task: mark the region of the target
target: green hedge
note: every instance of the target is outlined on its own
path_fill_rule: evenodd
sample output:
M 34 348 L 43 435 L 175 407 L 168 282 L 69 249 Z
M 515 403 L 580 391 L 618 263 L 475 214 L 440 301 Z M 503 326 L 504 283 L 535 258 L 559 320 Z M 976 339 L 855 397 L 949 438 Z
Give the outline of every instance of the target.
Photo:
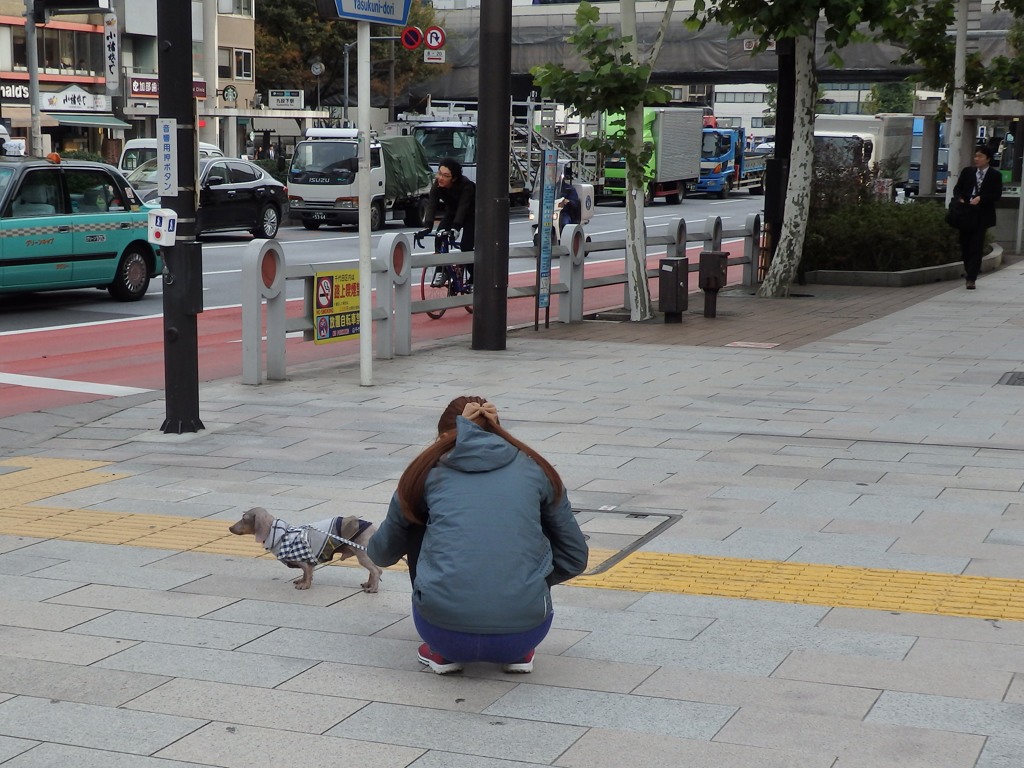
M 944 207 L 936 202 L 920 201 L 901 205 L 883 201 L 868 200 L 845 207 L 840 207 L 810 218 L 805 240 L 800 271 L 824 270 L 895 271 L 945 264 L 961 260 L 957 232 L 946 224 Z
M 274 178 L 283 183 L 287 183 L 287 164 L 276 159 L 262 159 L 252 161 L 262 168 Z

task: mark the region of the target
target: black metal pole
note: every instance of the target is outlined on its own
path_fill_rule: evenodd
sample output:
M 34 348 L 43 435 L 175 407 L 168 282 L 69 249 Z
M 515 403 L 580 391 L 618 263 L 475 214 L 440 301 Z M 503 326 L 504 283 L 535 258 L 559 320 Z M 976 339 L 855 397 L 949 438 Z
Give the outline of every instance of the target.
M 506 348 L 509 251 L 508 225 L 509 219 L 509 176 L 510 130 L 512 0 L 488 0 L 480 5 L 480 48 L 478 121 L 480 162 L 477 167 L 476 214 L 477 226 L 474 265 L 474 311 L 472 325 L 472 349 L 502 350 Z
M 791 37 L 777 41 L 778 73 L 776 101 L 775 149 L 773 158 L 769 160 L 766 175 L 765 219 L 770 235 L 770 246 L 772 256 L 776 252 L 780 232 L 784 219 L 793 136 L 796 82 L 794 41 Z
M 196 107 L 190 74 L 193 70 L 191 24 L 182 18 L 181 3 L 177 0 L 157 0 L 158 65 L 159 77 L 159 114 L 161 119 L 174 119 L 176 123 L 176 165 L 178 180 L 177 195 L 163 195 L 161 205 L 177 212 L 177 231 L 175 245 L 160 248 L 165 264 L 163 297 L 166 418 L 161 428 L 164 433 L 196 432 L 204 427 L 199 415 L 198 343 L 197 316 L 202 310 L 202 248 L 196 237 L 197 156 Z

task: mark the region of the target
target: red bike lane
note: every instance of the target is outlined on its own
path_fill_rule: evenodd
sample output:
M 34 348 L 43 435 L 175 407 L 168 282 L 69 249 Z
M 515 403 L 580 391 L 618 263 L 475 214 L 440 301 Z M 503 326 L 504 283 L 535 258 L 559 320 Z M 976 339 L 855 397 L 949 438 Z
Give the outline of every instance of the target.
M 0 417 L 78 404 L 139 391 L 165 389 L 164 363 L 163 318 L 158 316 L 44 330 L 10 333 L 0 338 Z M 242 376 L 241 307 L 231 307 L 202 312 L 197 318 L 199 380 L 209 381 Z M 293 334 L 286 342 L 286 359 L 289 366 L 319 360 L 336 360 L 340 363 L 358 362 L 360 345 L 356 339 L 317 345 Z M 434 320 L 421 313 L 412 316 L 412 344 L 471 334 L 473 317 L 462 308 L 449 309 L 441 319 Z M 621 284 L 587 289 L 584 299 L 586 312 L 622 306 L 624 290 Z M 511 327 L 532 324 L 535 316 L 534 302 L 526 297 L 508 302 L 507 323 Z M 613 274 L 621 269 L 619 261 L 589 263 L 587 276 Z M 517 274 L 510 277 L 510 285 L 527 285 L 533 282 L 533 275 Z M 302 300 L 288 301 L 288 316 L 301 316 Z M 728 282 L 733 285 L 741 280 L 741 267 L 731 267 Z M 724 246 L 735 255 L 741 253 L 742 243 Z M 552 297 L 551 319 L 556 320 L 558 296 Z M 649 267 L 657 267 L 659 255 L 649 256 Z M 651 282 L 653 298 L 657 298 L 657 280 Z M 419 299 L 419 284 L 413 286 L 414 299 Z

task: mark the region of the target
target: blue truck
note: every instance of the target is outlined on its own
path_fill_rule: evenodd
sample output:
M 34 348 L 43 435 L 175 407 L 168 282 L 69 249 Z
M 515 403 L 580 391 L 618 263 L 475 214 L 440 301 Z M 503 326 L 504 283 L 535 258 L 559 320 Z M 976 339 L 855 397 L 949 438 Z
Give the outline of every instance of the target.
M 701 193 L 716 194 L 721 198 L 727 197 L 734 190 L 747 188 L 754 194 L 763 194 L 765 173 L 767 166 L 767 156 L 747 150 L 745 128 L 703 128 L 702 137 L 700 180 L 689 187 L 688 191 Z

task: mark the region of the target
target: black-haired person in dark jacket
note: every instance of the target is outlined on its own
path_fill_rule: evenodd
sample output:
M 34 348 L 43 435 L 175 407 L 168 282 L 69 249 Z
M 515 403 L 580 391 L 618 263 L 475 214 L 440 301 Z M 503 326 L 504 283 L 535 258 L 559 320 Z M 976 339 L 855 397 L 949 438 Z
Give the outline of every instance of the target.
M 986 230 L 996 224 L 995 202 L 1000 199 L 1002 192 L 1002 182 L 999 170 L 990 166 L 993 155 L 992 149 L 987 146 L 977 146 L 974 155 L 974 165 L 966 167 L 961 171 L 952 194 L 963 202 L 979 207 L 977 225 L 972 228 L 960 230 L 960 242 L 967 290 L 975 290 L 975 281 L 980 273 Z
M 453 158 L 445 158 L 440 161 L 438 171 L 431 187 L 423 223 L 426 228 L 421 234 L 426 234 L 431 231 L 439 203 L 444 202 L 444 214 L 438 226 L 439 230 L 447 229 L 462 233 L 456 235 L 461 251 L 473 251 L 475 247 L 475 184 L 463 175 L 461 164 Z M 468 283 L 472 283 L 472 265 L 466 265 L 466 276 Z

